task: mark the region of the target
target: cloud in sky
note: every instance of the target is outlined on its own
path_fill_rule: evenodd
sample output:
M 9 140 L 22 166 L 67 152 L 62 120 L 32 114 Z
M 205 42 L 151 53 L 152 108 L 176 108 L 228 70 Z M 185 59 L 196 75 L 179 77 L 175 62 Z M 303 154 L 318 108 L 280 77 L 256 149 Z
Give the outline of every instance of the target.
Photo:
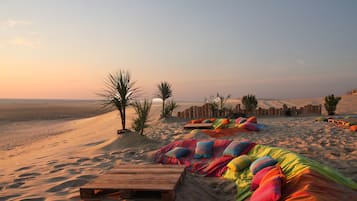
M 19 26 L 25 26 L 32 25 L 33 23 L 32 21 L 26 20 L 15 20 L 9 19 L 11 20 L 7 20 L 1 24 L 3 24 L 3 27 L 9 28 L 13 28 Z
M 8 41 L 8 44 L 14 46 L 23 47 L 38 48 L 40 45 L 40 41 L 38 39 L 34 39 L 22 37 L 16 37 L 18 38 L 14 38 Z
M 0 22 L 0 27 L 2 27 L 4 31 L 4 35 L 5 37 L 1 43 L 0 41 L 0 48 L 11 47 L 19 47 L 36 48 L 40 47 L 41 42 L 40 41 L 39 37 L 40 33 L 37 32 L 32 30 L 27 30 L 31 28 L 32 28 L 33 22 L 34 21 L 19 19 L 10 19 Z M 26 27 L 25 30 L 21 29 L 16 29 L 21 27 Z

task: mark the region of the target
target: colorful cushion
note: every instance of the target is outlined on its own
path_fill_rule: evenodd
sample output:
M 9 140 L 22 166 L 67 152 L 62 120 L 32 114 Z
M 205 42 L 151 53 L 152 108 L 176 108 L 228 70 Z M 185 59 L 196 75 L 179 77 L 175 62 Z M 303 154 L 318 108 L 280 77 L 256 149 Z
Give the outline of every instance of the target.
M 176 158 L 180 158 L 185 156 L 189 154 L 190 152 L 191 151 L 187 148 L 183 147 L 176 147 L 166 153 L 165 154 L 166 156 Z
M 252 180 L 250 189 L 251 191 L 255 191 L 258 188 L 261 181 L 265 175 L 267 173 L 275 167 L 273 166 L 269 166 L 267 167 L 266 167 L 261 170 L 255 175 L 254 175 Z
M 255 116 L 251 116 L 253 117 L 250 117 L 245 121 L 248 122 L 257 124 L 257 120 Z
M 238 128 L 242 128 L 252 131 L 259 131 L 259 128 L 257 124 L 249 122 L 245 122 L 243 123 L 239 125 L 238 124 Z
M 275 176 L 264 181 L 264 183 L 262 180 L 262 183 L 256 191 L 254 191 L 250 199 L 250 200 L 259 201 L 276 201 L 280 199 L 281 197 L 281 179 L 279 176 Z
M 350 130 L 353 131 L 357 131 L 357 125 L 352 125 L 351 127 L 350 125 Z
M 248 148 L 251 143 L 248 141 L 238 142 L 240 141 L 232 141 L 226 148 L 223 153 L 223 155 L 230 155 L 235 157 L 241 155 L 242 152 L 247 148 Z
M 244 123 L 247 119 L 243 117 L 238 117 L 235 121 L 235 123 L 239 125 L 240 124 Z
M 203 173 L 211 173 L 211 172 L 219 169 L 223 171 L 222 172 L 218 172 L 217 171 L 218 175 L 216 174 L 214 175 L 221 176 L 222 173 L 223 175 L 225 169 L 221 168 L 224 167 L 234 158 L 231 156 L 223 156 L 216 158 L 210 162 L 206 168 L 204 168 Z
M 254 176 L 258 171 L 259 171 L 264 168 L 266 167 L 275 165 L 277 162 L 277 161 L 269 156 L 265 156 L 257 159 L 251 164 L 250 169 Z
M 196 159 L 203 158 L 210 158 L 212 156 L 213 152 L 213 148 L 214 142 L 212 141 L 199 141 L 201 142 L 197 142 L 195 150 L 194 158 Z
M 217 125 L 216 124 L 215 129 L 219 129 L 224 128 L 230 123 L 229 119 L 221 119 Z
M 206 119 L 201 122 L 203 123 L 211 123 L 213 122 L 209 119 Z
M 227 166 L 229 169 L 235 172 L 238 172 L 243 170 L 248 167 L 251 163 L 251 158 L 247 155 L 242 155 L 240 156 L 235 158 L 228 163 Z
M 202 119 L 194 119 L 196 120 L 192 120 L 191 123 L 193 124 L 202 123 Z

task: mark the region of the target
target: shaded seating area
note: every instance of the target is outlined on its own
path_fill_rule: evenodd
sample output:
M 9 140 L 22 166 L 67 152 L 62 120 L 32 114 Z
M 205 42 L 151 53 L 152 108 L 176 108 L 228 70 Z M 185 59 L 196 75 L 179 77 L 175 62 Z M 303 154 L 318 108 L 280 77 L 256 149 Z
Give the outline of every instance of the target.
M 243 117 L 239 117 L 235 119 L 223 118 L 196 119 L 188 122 L 184 125 L 184 129 L 197 129 L 199 130 L 194 130 L 191 132 L 201 132 L 214 138 L 216 138 L 235 135 L 241 133 L 249 132 L 254 131 L 258 131 L 266 127 L 262 124 L 258 124 L 257 120 L 258 119 L 254 116 L 247 118 Z
M 325 117 L 320 117 L 315 120 L 318 121 L 324 121 L 333 124 L 338 127 L 346 129 L 350 129 L 352 131 L 357 131 L 357 115 L 351 115 L 349 116 L 338 116 L 323 118 Z

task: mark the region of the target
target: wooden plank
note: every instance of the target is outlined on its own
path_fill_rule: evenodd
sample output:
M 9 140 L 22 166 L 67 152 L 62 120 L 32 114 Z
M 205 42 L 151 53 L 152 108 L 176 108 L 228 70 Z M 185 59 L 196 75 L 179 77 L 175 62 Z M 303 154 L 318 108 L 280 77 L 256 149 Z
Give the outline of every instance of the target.
M 92 181 L 80 188 L 80 197 L 83 199 L 94 198 L 97 191 L 105 190 L 126 191 L 128 192 L 133 191 L 156 191 L 161 193 L 162 200 L 174 200 L 175 196 L 175 190 L 179 182 L 181 182 L 185 173 L 185 166 L 155 164 L 151 165 L 121 165 L 107 173 L 98 177 Z
M 177 180 L 171 179 L 172 180 L 163 179 L 147 180 L 143 179 L 139 179 L 135 180 L 136 179 L 128 180 L 124 180 L 126 179 L 121 180 L 115 179 L 110 179 L 106 178 L 101 180 L 96 180 L 95 182 L 91 183 L 89 183 L 83 187 L 93 186 L 91 187 L 93 187 L 96 185 L 105 184 L 109 184 L 117 187 L 119 186 L 123 186 L 123 188 L 127 185 L 137 184 L 138 183 L 142 183 L 143 185 L 141 186 L 147 186 L 151 188 L 155 188 L 151 186 L 153 186 L 163 184 L 172 185 L 170 184 L 175 184 L 179 178 L 175 178 Z
M 119 165 L 113 168 L 114 169 L 128 169 L 135 168 L 142 169 L 155 168 L 159 168 L 164 169 L 162 168 L 173 169 L 183 169 L 186 167 L 183 165 L 178 165 L 162 164 L 150 164 L 140 165 L 124 164 L 119 164 Z
M 183 171 L 180 169 L 172 169 L 167 170 L 157 169 L 136 169 L 138 170 L 132 169 L 114 169 L 109 171 L 105 174 L 134 174 L 132 175 L 141 174 L 159 174 L 164 172 L 166 174 L 175 174 L 180 173 Z

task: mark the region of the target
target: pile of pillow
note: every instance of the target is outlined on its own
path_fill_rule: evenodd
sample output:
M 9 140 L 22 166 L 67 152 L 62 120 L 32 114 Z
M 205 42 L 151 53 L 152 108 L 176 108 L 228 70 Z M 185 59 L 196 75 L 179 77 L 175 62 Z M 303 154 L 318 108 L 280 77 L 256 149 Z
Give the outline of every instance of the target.
M 250 170 L 254 176 L 252 180 L 250 190 L 254 191 L 250 199 L 256 201 L 275 201 L 281 199 L 281 194 L 282 180 L 285 179 L 285 176 L 276 160 L 269 156 L 265 156 L 255 160 L 250 166 Z
M 253 193 L 250 199 L 252 201 L 278 201 L 281 197 L 281 189 L 282 181 L 285 177 L 281 169 L 276 160 L 269 156 L 265 156 L 257 159 L 253 161 L 251 157 L 247 155 L 240 155 L 232 160 L 227 164 L 227 168 L 228 168 L 232 171 L 236 172 L 240 172 L 249 167 L 250 170 L 253 175 L 253 178 L 251 184 L 250 189 Z
M 218 129 L 227 128 L 230 123 L 230 119 L 224 118 L 220 118 L 222 119 L 217 119 L 213 126 L 215 128 L 213 129 Z
M 183 147 L 176 147 L 174 148 L 166 153 L 165 152 L 165 156 L 175 158 L 181 158 L 187 156 L 190 152 L 191 151 L 187 148 Z
M 242 128 L 252 131 L 259 131 L 260 129 L 259 125 L 257 124 L 257 120 L 255 116 L 251 116 L 253 117 L 246 118 L 240 117 L 235 120 L 236 127 L 241 128 Z
M 236 141 L 232 141 L 225 149 L 222 154 L 222 156 L 229 156 L 236 157 L 240 155 L 246 151 L 251 145 L 252 143 L 248 141 L 241 141 L 243 142 Z M 213 154 L 214 141 L 198 141 L 195 148 L 193 158 L 197 159 L 204 158 L 211 158 Z M 191 151 L 190 149 L 183 147 L 176 147 L 165 153 L 165 156 L 170 157 L 177 158 L 181 158 L 189 155 Z

